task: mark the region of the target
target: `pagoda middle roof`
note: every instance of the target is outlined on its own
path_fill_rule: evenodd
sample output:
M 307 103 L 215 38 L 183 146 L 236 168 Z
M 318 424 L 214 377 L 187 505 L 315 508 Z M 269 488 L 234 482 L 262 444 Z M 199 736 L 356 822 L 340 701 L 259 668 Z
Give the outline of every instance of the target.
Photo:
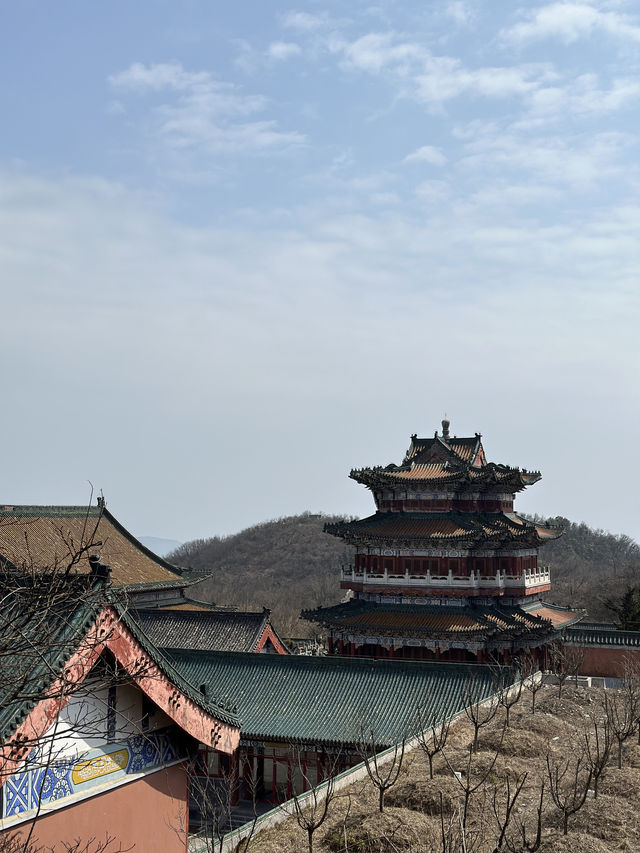
M 412 513 L 380 512 L 361 520 L 325 525 L 325 532 L 351 540 L 364 539 L 377 539 L 452 540 L 469 539 L 484 543 L 488 539 L 498 539 L 504 542 L 519 540 L 536 544 L 558 537 L 561 533 L 555 528 L 538 526 L 514 513 L 469 513 L 451 511 L 440 513 Z

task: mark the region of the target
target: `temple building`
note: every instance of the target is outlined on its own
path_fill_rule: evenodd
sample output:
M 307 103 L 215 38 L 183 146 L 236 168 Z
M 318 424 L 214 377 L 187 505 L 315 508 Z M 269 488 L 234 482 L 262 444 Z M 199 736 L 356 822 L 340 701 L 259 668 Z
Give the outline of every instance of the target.
M 544 647 L 568 626 L 580 620 L 582 614 L 544 603 L 540 598 L 551 589 L 549 568 L 538 563 L 538 547 L 562 534 L 558 529 L 533 523 L 514 512 L 514 495 L 540 480 L 542 474 L 487 461 L 480 434 L 463 438 L 451 437 L 449 420 L 442 420 L 442 434 L 429 438 L 411 437 L 411 444 L 400 464 L 352 470 L 349 477 L 371 489 L 377 511 L 366 519 L 327 525 L 325 531 L 340 537 L 355 548 L 353 564 L 342 569 L 341 586 L 352 597 L 345 603 L 302 613 L 305 618 L 319 623 L 327 629 L 331 654 L 481 662 L 492 660 L 507 662 L 526 649 L 535 649 L 540 663 L 544 663 Z

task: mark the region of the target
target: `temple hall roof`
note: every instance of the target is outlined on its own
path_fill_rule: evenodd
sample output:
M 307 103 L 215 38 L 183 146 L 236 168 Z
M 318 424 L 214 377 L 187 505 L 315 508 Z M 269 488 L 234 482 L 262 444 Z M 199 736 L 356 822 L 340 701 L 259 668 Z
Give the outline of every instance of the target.
M 114 612 L 165 677 L 202 709 L 228 724 L 237 726 L 238 720 L 231 708 L 203 695 L 197 687 L 184 679 L 141 632 L 121 603 L 119 594 L 94 575 L 89 574 L 65 576 L 61 574 L 24 572 L 8 569 L 0 573 L 3 591 L 0 603 L 0 636 L 2 640 L 2 654 L 0 664 L 0 742 L 4 745 L 61 676 L 67 664 L 100 618 L 109 610 Z M 102 639 L 108 646 L 110 635 L 108 631 Z M 73 688 L 64 687 L 66 695 Z
M 243 739 L 290 742 L 354 745 L 363 730 L 373 729 L 376 743 L 381 746 L 391 745 L 414 733 L 418 707 L 424 719 L 441 719 L 462 710 L 470 676 L 480 696 L 488 696 L 495 688 L 494 675 L 489 667 L 378 660 L 360 658 L 266 655 L 178 650 L 164 651 L 173 664 L 191 683 L 208 683 L 219 698 L 227 697 L 236 704 Z
M 0 505 L 0 557 L 20 568 L 32 568 L 36 570 L 63 571 L 70 565 L 73 573 L 85 574 L 89 572 L 88 556 L 99 555 L 102 561 L 111 567 L 111 583 L 115 586 L 161 585 L 164 589 L 172 585 L 185 586 L 180 570 L 152 552 L 141 543 L 103 506 L 26 506 Z
M 260 612 L 222 611 L 208 610 L 200 611 L 183 609 L 177 610 L 165 609 L 159 610 L 142 609 L 132 611 L 132 618 L 136 620 L 147 637 L 157 646 L 169 648 L 191 648 L 196 650 L 254 652 L 267 629 L 273 630 L 270 625 L 270 611 L 266 609 Z

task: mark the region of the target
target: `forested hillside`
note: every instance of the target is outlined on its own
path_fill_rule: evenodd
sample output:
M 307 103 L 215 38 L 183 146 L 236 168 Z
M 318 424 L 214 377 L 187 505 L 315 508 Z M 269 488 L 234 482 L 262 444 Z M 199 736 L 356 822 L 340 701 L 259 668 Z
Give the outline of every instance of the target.
M 592 620 L 615 621 L 615 616 L 603 605 L 606 599 L 620 599 L 627 586 L 640 584 L 640 546 L 628 536 L 611 534 L 603 530 L 590 528 L 585 523 L 574 523 L 563 517 L 546 519 L 552 524 L 561 527 L 565 532 L 560 538 L 547 544 L 540 550 L 540 563 L 551 565 L 552 592 L 546 596 L 549 601 L 585 608 Z M 545 520 L 536 516 L 537 521 Z
M 300 610 L 338 602 L 344 594 L 339 587 L 340 565 L 351 563 L 351 550 L 340 540 L 323 532 L 324 523 L 337 522 L 341 517 L 307 513 L 265 522 L 230 536 L 196 540 L 186 543 L 166 557 L 170 562 L 202 572 L 211 573 L 213 577 L 203 580 L 192 594 L 198 598 L 224 605 L 231 604 L 243 608 L 269 607 L 276 627 L 284 636 L 305 636 L 312 630 L 309 623 L 297 620 Z
M 324 523 L 339 520 L 334 516 L 305 513 L 262 523 L 230 536 L 191 541 L 167 556 L 172 563 L 212 575 L 197 586 L 197 597 L 223 605 L 235 605 L 241 608 L 270 607 L 276 626 L 285 636 L 303 636 L 312 626 L 297 619 L 300 610 L 338 602 L 344 593 L 339 589 L 339 567 L 351 561 L 351 550 L 340 540 L 323 532 Z M 604 607 L 604 599 L 621 597 L 626 587 L 640 582 L 640 546 L 628 536 L 615 535 L 558 517 L 548 521 L 565 529 L 565 535 L 541 548 L 540 562 L 552 566 L 552 591 L 545 597 L 550 601 L 586 609 L 593 620 L 614 620 L 613 614 Z

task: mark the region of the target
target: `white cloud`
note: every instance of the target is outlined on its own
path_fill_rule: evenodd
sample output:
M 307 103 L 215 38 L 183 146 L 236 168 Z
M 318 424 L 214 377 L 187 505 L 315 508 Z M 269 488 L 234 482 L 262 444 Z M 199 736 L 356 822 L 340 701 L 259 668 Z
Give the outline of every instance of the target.
M 628 169 L 621 156 L 634 140 L 623 133 L 603 132 L 590 136 L 537 138 L 498 130 L 468 141 L 466 150 L 470 153 L 460 161 L 472 171 L 496 169 L 503 175 L 505 169 L 512 169 L 521 176 L 527 173 L 554 186 L 583 191 Z
M 408 163 L 415 162 L 424 162 L 432 165 L 439 166 L 444 165 L 447 161 L 446 157 L 438 147 L 428 146 L 422 146 L 405 157 L 403 161 Z
M 433 55 L 422 43 L 403 40 L 393 32 L 369 33 L 350 42 L 334 35 L 328 42 L 329 50 L 341 57 L 343 66 L 378 75 L 385 74 L 396 80 L 402 87 L 403 94 L 427 103 L 438 104 L 467 93 L 475 93 L 483 96 L 500 98 L 515 95 L 524 95 L 534 90 L 553 75 L 547 66 L 538 64 L 509 67 L 482 67 L 474 69 L 465 66 L 461 60 L 455 57 Z
M 301 48 L 297 43 L 280 41 L 276 41 L 271 43 L 268 47 L 267 54 L 270 58 L 277 60 L 286 60 L 290 58 L 301 54 Z
M 475 17 L 474 11 L 468 2 L 464 2 L 464 0 L 451 0 L 446 5 L 446 15 L 460 25 L 468 25 Z
M 286 148 L 303 144 L 305 136 L 295 131 L 280 131 L 275 120 L 242 121 L 238 120 L 266 109 L 268 102 L 263 96 L 245 94 L 240 86 L 218 81 L 207 71 L 189 72 L 179 62 L 146 66 L 136 62 L 127 69 L 110 77 L 109 81 L 114 88 L 142 96 L 151 93 L 174 94 L 174 99 L 153 107 L 151 114 L 155 129 L 166 145 L 174 150 L 203 149 L 210 152 L 260 151 Z
M 565 120 L 568 116 L 577 117 L 592 117 L 616 112 L 638 101 L 640 97 L 640 80 L 633 78 L 624 78 L 614 79 L 608 88 L 601 88 L 596 74 L 588 73 L 576 77 L 563 85 L 545 86 L 530 93 L 527 99 L 527 109 L 524 117 L 514 125 L 519 128 L 529 128 L 559 120 Z
M 595 4 L 583 2 L 555 2 L 537 9 L 523 11 L 525 20 L 502 32 L 504 39 L 515 42 L 523 42 L 534 39 L 557 37 L 567 44 L 591 36 L 598 32 L 619 38 L 640 41 L 640 28 L 630 16 L 613 11 L 603 11 Z
M 113 87 L 142 93 L 149 91 L 161 91 L 167 89 L 178 91 L 183 91 L 199 87 L 208 87 L 211 83 L 211 75 L 207 72 L 187 72 L 180 63 L 160 63 L 148 65 L 136 62 L 126 69 L 108 77 L 108 81 Z
M 291 10 L 281 16 L 281 22 L 283 27 L 296 30 L 302 32 L 312 32 L 323 28 L 327 25 L 329 18 L 325 15 L 316 15 L 305 12 Z

